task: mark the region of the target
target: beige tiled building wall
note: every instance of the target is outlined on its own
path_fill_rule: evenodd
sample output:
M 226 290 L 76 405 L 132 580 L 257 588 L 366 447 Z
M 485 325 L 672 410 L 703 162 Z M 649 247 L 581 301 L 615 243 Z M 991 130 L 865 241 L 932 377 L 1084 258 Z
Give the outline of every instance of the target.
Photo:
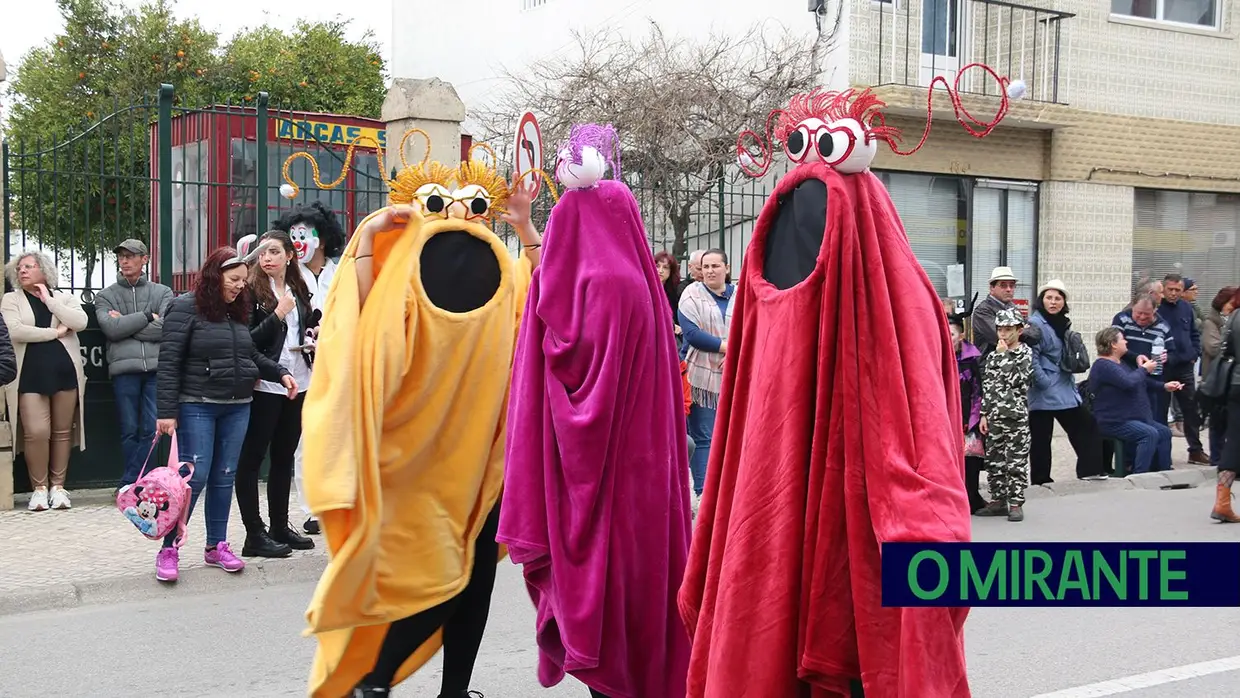
M 1039 278 L 1043 282 L 1056 277 L 1063 280 L 1069 292 L 1069 303 L 1075 328 L 1089 342 L 1096 331 L 1108 325 L 1115 313 L 1127 303 L 1131 267 L 1134 207 L 1133 191 L 1131 187 L 1080 182 L 1052 182 L 1044 183 L 1041 190 L 1038 261 Z
M 1068 68 L 1065 101 L 1075 108 L 1096 112 L 1240 126 L 1240 42 L 1236 33 L 1240 28 L 1240 2 L 1223 0 L 1222 31 L 1188 29 L 1133 19 L 1111 17 L 1109 0 L 1057 0 L 1052 3 L 1021 0 L 1023 4 L 1055 6 L 1078 15 L 1065 23 L 1065 34 L 1069 36 L 1062 60 Z
M 1038 266 L 1038 284 L 1058 276 L 1068 285 L 1076 328 L 1088 338 L 1126 304 L 1131 283 L 1135 188 L 1240 193 L 1240 0 L 1225 0 L 1221 31 L 1175 27 L 1150 21 L 1111 17 L 1109 0 L 1017 0 L 1018 4 L 1076 13 L 1061 23 L 1058 104 L 1030 101 L 1014 102 L 1005 124 L 983 140 L 974 139 L 957 123 L 948 99 L 938 90 L 933 131 L 924 149 L 910 157 L 898 157 L 881 148 L 875 168 L 1041 181 Z M 849 0 L 847 57 L 852 85 L 872 85 L 889 106 L 889 122 L 904 129 L 907 147 L 917 142 L 925 123 L 926 88 L 902 86 L 919 80 L 921 27 L 920 0 Z M 995 56 L 994 43 L 1033 38 L 1029 31 L 1001 29 L 991 21 L 991 56 L 983 58 L 979 38 L 963 62 L 982 61 L 1002 69 L 1008 56 Z M 984 119 L 996 113 L 998 98 L 964 98 L 967 110 Z M 1030 84 L 1030 97 L 1052 99 L 1047 83 Z M 980 37 L 986 23 L 975 13 L 971 22 Z M 971 8 L 985 7 L 974 0 L 963 0 Z M 1005 71 L 1019 78 L 1019 65 Z

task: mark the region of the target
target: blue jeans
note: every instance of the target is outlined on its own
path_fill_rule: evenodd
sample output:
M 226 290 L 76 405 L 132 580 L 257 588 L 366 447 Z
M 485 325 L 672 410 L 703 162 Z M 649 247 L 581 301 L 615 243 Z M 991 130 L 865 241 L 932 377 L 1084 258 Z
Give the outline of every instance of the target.
M 135 483 L 145 463 L 154 439 L 156 416 L 156 372 L 115 375 L 112 380 L 116 402 L 124 464 L 124 469 L 118 488 Z
M 716 415 L 716 409 L 703 407 L 692 403 L 688 420 L 688 430 L 690 439 L 694 442 L 695 447 L 690 458 L 690 466 L 693 479 L 695 494 L 700 495 L 704 488 L 708 462 Z
M 205 487 L 207 493 L 205 515 L 207 549 L 226 539 L 235 478 L 242 446 L 248 427 L 251 407 L 250 403 L 236 404 L 181 403 L 177 431 L 180 461 L 194 463 L 194 472 L 191 481 L 192 498 L 186 518 L 193 512 L 200 495 Z M 172 547 L 176 537 L 175 530 L 164 539 L 164 547 Z
M 1172 432 L 1166 425 L 1135 421 L 1129 421 L 1116 426 L 1112 426 L 1103 431 L 1106 436 L 1119 439 L 1135 451 L 1133 473 L 1157 472 L 1171 469 Z

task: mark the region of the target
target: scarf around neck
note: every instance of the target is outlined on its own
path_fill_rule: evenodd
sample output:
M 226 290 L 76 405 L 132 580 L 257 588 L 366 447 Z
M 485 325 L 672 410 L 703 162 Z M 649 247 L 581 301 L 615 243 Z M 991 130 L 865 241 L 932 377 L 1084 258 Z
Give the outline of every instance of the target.
M 722 384 L 722 371 L 725 355 L 717 352 L 706 352 L 690 346 L 686 358 L 693 402 L 703 407 L 713 409 L 717 406 Z M 726 340 L 728 336 L 729 323 L 720 311 L 716 297 L 702 282 L 696 282 L 687 287 L 681 299 L 680 311 L 701 330 L 713 336 Z

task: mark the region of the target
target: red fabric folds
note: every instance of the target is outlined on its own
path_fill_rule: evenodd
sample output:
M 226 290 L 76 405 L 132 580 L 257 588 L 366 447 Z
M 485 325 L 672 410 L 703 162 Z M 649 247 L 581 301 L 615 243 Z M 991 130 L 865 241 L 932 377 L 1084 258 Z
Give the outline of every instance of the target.
M 968 609 L 882 608 L 880 546 L 884 541 L 963 542 L 971 539 L 970 513 L 965 489 L 956 367 L 946 319 L 935 290 L 915 258 L 888 192 L 873 174 L 842 175 L 821 164 L 798 167 L 782 179 L 760 216 L 741 271 L 707 479 L 678 605 L 693 640 L 687 695 L 691 698 L 759 698 L 811 695 L 815 698 L 847 696 L 849 679 L 862 678 L 867 698 L 969 698 L 962 634 Z M 827 230 L 813 272 L 799 285 L 781 291 L 763 278 L 764 246 L 782 198 L 810 177 L 824 181 L 828 190 Z

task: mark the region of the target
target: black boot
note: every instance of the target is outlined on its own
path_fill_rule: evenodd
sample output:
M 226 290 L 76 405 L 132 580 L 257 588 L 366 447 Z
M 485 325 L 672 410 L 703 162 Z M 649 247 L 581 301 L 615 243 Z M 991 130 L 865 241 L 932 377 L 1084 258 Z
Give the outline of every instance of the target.
M 309 550 L 315 547 L 314 542 L 309 538 L 300 534 L 287 525 L 282 528 L 273 527 L 270 533 L 270 538 L 278 543 L 284 544 L 295 550 Z
M 349 695 L 348 698 L 381 698 L 390 694 L 390 689 L 385 688 L 368 686 L 363 684 L 358 684 Z
M 242 557 L 284 558 L 292 555 L 292 548 L 271 538 L 265 530 L 247 531 L 242 551 Z

